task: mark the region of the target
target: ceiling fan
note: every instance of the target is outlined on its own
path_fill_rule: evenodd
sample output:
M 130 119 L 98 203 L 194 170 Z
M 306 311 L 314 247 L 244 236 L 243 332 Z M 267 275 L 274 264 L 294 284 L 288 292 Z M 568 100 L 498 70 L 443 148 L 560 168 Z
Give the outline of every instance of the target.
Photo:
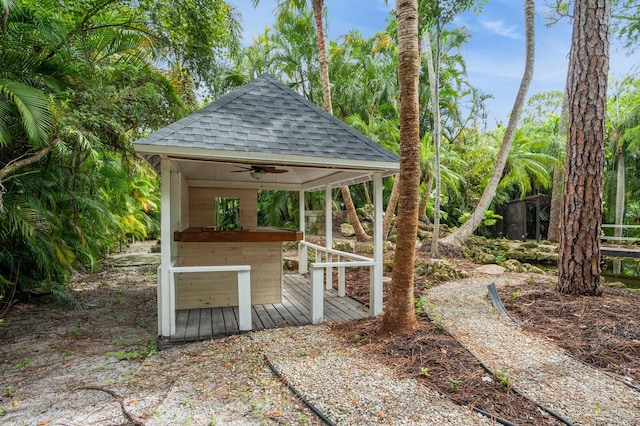
M 262 179 L 265 175 L 270 173 L 275 174 L 285 173 L 289 170 L 279 169 L 274 166 L 266 166 L 252 165 L 248 167 L 235 166 L 243 170 L 237 170 L 233 171 L 234 173 L 249 172 L 252 177 L 257 180 Z

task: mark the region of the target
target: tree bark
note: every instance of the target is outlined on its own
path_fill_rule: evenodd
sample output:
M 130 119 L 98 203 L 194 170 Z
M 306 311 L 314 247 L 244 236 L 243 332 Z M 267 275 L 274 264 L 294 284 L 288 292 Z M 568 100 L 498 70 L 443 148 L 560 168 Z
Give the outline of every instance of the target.
M 364 230 L 358 217 L 356 209 L 351 197 L 350 192 L 348 186 L 341 186 L 341 192 L 345 206 L 350 222 L 354 228 L 354 231 L 356 235 L 356 239 L 361 242 L 367 242 L 372 241 L 372 237 L 367 234 Z
M 564 170 L 559 161 L 554 165 L 550 212 L 549 228 L 547 238 L 549 242 L 558 243 L 560 236 L 560 227 L 564 185 Z M 558 128 L 558 137 L 562 140 L 566 140 L 568 123 L 568 98 L 569 78 L 567 77 L 561 110 Z M 566 146 L 565 153 L 566 155 Z
M 533 76 L 535 53 L 535 32 L 534 28 L 535 8 L 533 0 L 525 0 L 526 44 L 526 60 L 524 74 L 520 85 L 503 139 L 501 147 L 498 153 L 490 179 L 479 201 L 470 218 L 455 231 L 442 239 L 443 243 L 459 247 L 470 237 L 480 224 L 494 197 L 502 176 L 503 172 L 513 141 L 528 89 Z
M 437 242 L 439 238 L 440 210 L 441 177 L 440 172 L 440 147 L 441 129 L 440 124 L 439 91 L 438 76 L 434 68 L 432 49 L 430 39 L 429 30 L 427 30 L 424 37 L 425 41 L 425 52 L 428 69 L 431 99 L 434 121 L 433 137 L 434 149 L 434 164 L 435 186 L 433 232 L 432 241 Z M 434 242 L 431 246 L 430 254 L 432 258 L 438 258 L 438 244 Z
M 625 169 L 624 152 L 621 145 L 619 143 L 616 151 L 617 159 L 617 178 L 616 193 L 615 220 L 614 237 L 623 237 L 623 230 L 622 226 L 624 222 L 625 198 L 626 191 L 625 190 L 626 185 L 625 180 Z M 613 259 L 613 275 L 620 275 L 621 271 L 621 259 Z
M 333 115 L 328 64 L 328 60 L 326 54 L 324 28 L 322 19 L 322 15 L 324 4 L 324 0 L 312 0 L 317 40 L 317 45 L 319 56 L 320 69 L 324 110 Z M 352 200 L 348 186 L 341 186 L 341 192 L 350 222 L 353 226 L 358 241 L 371 241 L 372 237 L 368 236 L 364 230 L 361 224 L 356 211 L 355 206 Z
M 600 235 L 603 209 L 602 198 L 607 80 L 609 64 L 609 28 L 610 0 L 584 0 L 575 2 L 571 53 L 568 73 L 569 77 L 569 115 L 565 185 L 560 233 L 558 282 L 556 286 L 557 292 L 584 295 L 597 295 L 601 293 L 600 282 Z
M 0 184 L 10 175 L 17 171 L 19 169 L 35 163 L 39 161 L 45 157 L 57 144 L 61 140 L 58 138 L 56 138 L 51 141 L 51 143 L 33 155 L 28 157 L 17 160 L 11 161 L 3 167 L 0 171 Z
M 385 241 L 388 238 L 399 197 L 398 190 L 398 179 L 397 174 L 394 178 L 392 189 L 383 220 L 383 232 L 382 234 Z
M 419 67 L 418 6 L 417 0 L 397 0 L 396 5 L 398 32 L 398 67 L 400 98 L 400 169 L 398 187 L 399 196 L 398 205 L 398 219 L 396 248 L 393 268 L 392 281 L 379 332 L 384 333 L 404 333 L 417 329 L 417 323 L 414 306 L 414 264 L 416 245 L 418 218 L 418 193 L 420 176 L 419 149 L 419 100 L 418 87 Z

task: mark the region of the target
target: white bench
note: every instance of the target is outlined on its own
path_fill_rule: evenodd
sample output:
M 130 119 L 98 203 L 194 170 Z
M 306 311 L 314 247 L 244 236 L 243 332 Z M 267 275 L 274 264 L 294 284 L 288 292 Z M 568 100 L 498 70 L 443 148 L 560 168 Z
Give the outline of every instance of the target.
M 175 295 L 175 274 L 182 273 L 219 272 L 238 272 L 238 322 L 240 331 L 248 331 L 252 329 L 251 305 L 250 265 L 233 265 L 231 266 L 173 266 L 169 268 L 170 278 L 170 294 Z M 173 336 L 175 332 L 175 296 L 172 299 L 171 311 L 173 315 L 171 331 Z

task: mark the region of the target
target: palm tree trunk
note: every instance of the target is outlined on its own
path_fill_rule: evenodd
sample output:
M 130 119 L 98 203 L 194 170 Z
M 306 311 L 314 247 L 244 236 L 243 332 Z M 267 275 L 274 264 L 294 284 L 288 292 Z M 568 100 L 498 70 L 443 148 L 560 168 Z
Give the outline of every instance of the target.
M 383 220 L 383 239 L 385 240 L 388 238 L 391 227 L 392 221 L 395 213 L 398 200 L 399 196 L 398 191 L 398 179 L 397 174 L 394 178 L 392 189 Z
M 439 98 L 438 93 L 439 91 L 438 76 L 434 68 L 432 50 L 430 39 L 429 30 L 427 30 L 424 37 L 425 41 L 425 52 L 428 69 L 430 88 L 430 92 L 434 121 L 433 137 L 434 149 L 434 163 L 435 185 L 434 213 L 432 242 L 430 254 L 432 258 L 438 258 L 438 245 L 440 217 L 440 197 L 441 187 L 440 164 L 440 140 L 441 136 Z M 438 58 L 438 53 L 435 58 Z
M 408 332 L 417 328 L 413 297 L 414 293 L 414 264 L 416 245 L 418 218 L 418 194 L 420 178 L 419 143 L 419 69 L 418 4 L 417 0 L 397 0 L 396 6 L 398 31 L 398 67 L 400 98 L 400 160 L 397 238 L 391 285 L 379 332 L 383 334 L 392 332 L 396 334 Z
M 341 192 L 345 206 L 350 222 L 354 228 L 357 240 L 361 242 L 368 242 L 372 240 L 372 237 L 367 234 L 364 230 L 358 217 L 356 209 L 351 197 L 350 192 L 348 186 L 341 186 Z
M 559 235 L 560 231 L 559 226 L 561 210 L 562 210 L 562 194 L 564 185 L 563 170 L 560 164 L 556 163 L 553 170 L 553 176 L 552 191 L 550 209 L 550 216 L 548 234 L 547 238 L 549 242 L 556 243 L 559 241 Z
M 312 0 L 312 4 L 316 29 L 317 43 L 319 58 L 324 110 L 333 115 L 328 64 L 328 60 L 326 54 L 324 28 L 322 18 L 324 4 L 324 0 Z M 372 238 L 366 234 L 361 224 L 356 211 L 355 206 L 351 197 L 348 186 L 342 186 L 341 191 L 349 219 L 354 228 L 358 241 L 371 241 Z
M 625 168 L 624 153 L 622 147 L 619 145 L 616 152 L 617 158 L 617 174 L 616 197 L 615 224 L 614 233 L 614 237 L 623 237 L 623 231 L 622 226 L 624 222 L 625 198 Z M 621 262 L 618 258 L 613 261 L 613 271 L 614 275 L 620 275 L 621 271 Z
M 470 218 L 455 231 L 443 239 L 441 243 L 460 246 L 470 237 L 480 224 L 494 197 L 502 175 L 513 141 L 528 89 L 532 79 L 534 69 L 535 49 L 535 31 L 534 27 L 535 9 L 534 0 L 525 0 L 526 44 L 526 60 L 524 74 L 520 85 L 503 139 L 501 147 L 498 153 L 490 179 L 479 201 Z
M 555 243 L 559 242 L 560 234 L 560 225 L 562 208 L 564 184 L 564 169 L 559 161 L 556 161 L 553 172 L 553 182 L 551 198 L 549 227 L 547 239 L 551 242 Z M 569 79 L 567 75 L 564 93 L 557 133 L 559 138 L 566 141 L 568 122 L 568 97 Z M 558 156 L 559 159 L 564 156 Z
M 603 209 L 602 198 L 606 104 L 609 55 L 609 31 L 610 1 L 575 1 L 571 54 L 568 73 L 569 79 L 569 119 L 567 145 L 567 160 L 565 170 L 565 184 L 559 250 L 557 292 L 578 295 L 597 295 L 601 293 L 600 282 L 601 269 L 600 262 L 600 235 Z

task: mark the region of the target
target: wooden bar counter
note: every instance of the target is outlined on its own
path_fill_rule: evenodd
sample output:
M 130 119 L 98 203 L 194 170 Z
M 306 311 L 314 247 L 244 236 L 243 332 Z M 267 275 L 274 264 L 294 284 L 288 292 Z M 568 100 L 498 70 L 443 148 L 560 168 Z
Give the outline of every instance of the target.
M 272 242 L 299 241 L 303 239 L 303 233 L 300 231 L 294 231 L 268 227 L 260 227 L 243 230 L 233 231 L 218 231 L 214 230 L 209 227 L 197 227 L 189 228 L 183 232 L 174 232 L 174 241 L 181 242 Z
M 282 299 L 283 254 L 282 245 L 283 241 L 298 241 L 303 239 L 303 232 L 260 227 L 234 231 L 216 231 L 208 227 L 192 227 L 180 232 L 174 232 L 174 239 L 177 243 L 177 266 L 198 266 L 251 265 L 251 304 L 261 304 L 280 303 Z M 177 309 L 197 309 L 238 305 L 237 290 L 237 273 L 217 272 L 215 273 L 179 274 L 177 289 Z

